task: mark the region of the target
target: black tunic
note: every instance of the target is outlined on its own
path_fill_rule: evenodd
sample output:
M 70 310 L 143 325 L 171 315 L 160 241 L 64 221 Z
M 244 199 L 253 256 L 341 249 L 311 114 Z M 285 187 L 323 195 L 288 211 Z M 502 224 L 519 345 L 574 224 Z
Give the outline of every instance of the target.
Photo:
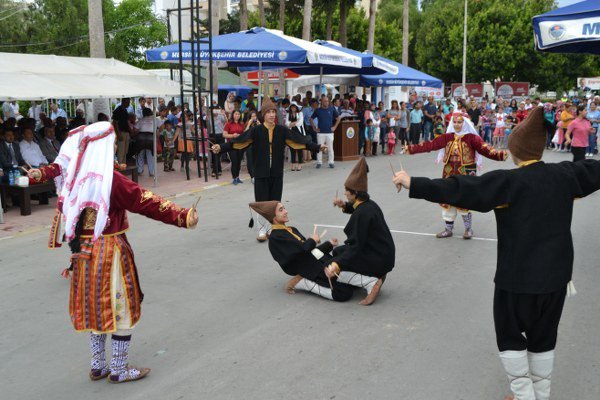
M 600 188 L 600 161 L 585 160 L 577 163 L 567 162 L 548 164 L 537 162 L 517 169 L 492 171 L 479 177 L 469 176 L 452 176 L 445 179 L 411 178 L 410 197 L 424 199 L 434 202 L 453 204 L 459 207 L 484 212 L 494 210 L 497 223 L 498 249 L 495 281 L 497 288 L 514 293 L 545 294 L 563 290 L 572 278 L 573 256 L 573 245 L 570 231 L 574 199 L 589 195 Z
M 342 211 L 352 214 L 344 230 L 347 237 L 344 245 L 335 249 L 333 261 L 337 262 L 341 270 L 355 272 L 363 275 L 381 277 L 391 271 L 395 265 L 395 245 L 389 229 L 381 210 L 373 200 L 368 200 L 359 204 L 356 209 L 348 202 Z
M 247 130 L 231 142 L 221 145 L 221 151 L 225 152 L 229 151 L 233 148 L 238 149 L 242 149 L 252 144 L 251 152 L 253 161 L 254 177 L 258 179 L 262 178 L 283 177 L 284 153 L 286 144 L 294 149 L 307 149 L 313 151 L 319 151 L 320 145 L 311 142 L 309 136 L 304 136 L 281 125 L 274 125 L 271 147 L 269 141 L 269 131 L 265 125 L 258 125 Z
M 285 273 L 292 276 L 299 275 L 320 285 L 325 287 L 329 287 L 329 281 L 324 273 L 324 269 L 331 259 L 330 253 L 334 247 L 329 241 L 325 242 L 318 246 L 313 239 L 307 239 L 294 227 L 290 227 L 295 235 L 299 237 L 301 241 L 285 229 L 276 228 L 272 229 L 269 239 L 269 249 L 275 261 L 278 262 L 282 269 Z M 334 300 L 339 301 L 347 301 L 352 295 L 353 287 L 342 283 L 338 283 L 334 280 L 332 283 L 333 288 L 332 292 Z M 314 257 L 311 252 L 316 247 L 325 254 L 319 261 Z

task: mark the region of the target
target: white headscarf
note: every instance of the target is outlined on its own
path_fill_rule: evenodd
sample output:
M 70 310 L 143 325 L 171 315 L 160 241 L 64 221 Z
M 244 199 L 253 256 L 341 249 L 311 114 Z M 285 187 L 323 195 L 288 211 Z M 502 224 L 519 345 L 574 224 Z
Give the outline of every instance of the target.
M 61 168 L 61 174 L 55 178 L 55 182 L 65 221 L 65 237 L 68 242 L 75 237 L 75 227 L 84 208 L 89 207 L 97 211 L 97 216 L 94 230 L 93 241 L 100 237 L 108 221 L 108 215 L 114 168 L 114 146 L 115 136 L 113 126 L 107 121 L 79 127 L 69 132 L 69 135 L 61 147 L 60 152 L 55 161 Z
M 470 119 L 462 113 L 454 113 L 451 119 L 447 129 L 446 133 L 452 133 L 456 135 L 460 136 L 468 134 L 474 134 L 479 136 L 477 130 Z M 464 123 L 461 132 L 455 132 L 454 125 L 453 121 L 455 116 L 459 114 L 463 116 Z M 483 156 L 476 151 L 476 164 L 479 169 L 482 168 Z M 445 155 L 445 147 L 438 152 L 437 163 L 440 163 L 444 159 Z

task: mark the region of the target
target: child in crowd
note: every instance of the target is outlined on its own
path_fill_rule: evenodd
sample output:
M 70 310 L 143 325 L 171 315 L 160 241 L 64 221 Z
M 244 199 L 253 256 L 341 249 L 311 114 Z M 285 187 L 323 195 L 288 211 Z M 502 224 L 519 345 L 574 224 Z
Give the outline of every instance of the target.
M 365 142 L 364 149 L 364 155 L 369 157 L 372 153 L 371 144 L 372 146 L 373 137 L 375 136 L 376 130 L 372 119 L 367 119 L 366 124 L 364 135 Z
M 493 146 L 496 148 L 500 148 L 503 146 L 504 136 L 504 132 L 506 125 L 505 120 L 506 116 L 504 113 L 502 106 L 497 106 L 498 111 L 495 115 L 495 128 L 493 133 L 493 137 L 494 141 Z
M 436 138 L 445 133 L 445 128 L 442 117 L 441 115 L 436 115 L 435 119 L 434 128 L 434 138 Z
M 379 125 L 380 130 L 379 141 L 381 145 L 381 153 L 385 155 L 385 149 L 387 141 L 387 136 L 389 128 L 389 127 L 386 115 L 382 113 L 381 115 L 380 126 Z
M 390 155 L 394 154 L 396 143 L 396 135 L 393 129 L 390 129 L 387 135 L 387 137 L 388 155 Z
M 502 148 L 506 148 L 509 136 L 516 125 L 518 120 L 517 121 L 516 114 L 516 109 L 515 111 L 511 111 L 511 114 L 506 117 L 505 123 L 506 123 L 504 131 L 505 136 L 503 141 Z
M 491 111 L 490 109 L 486 108 L 484 114 L 480 117 L 479 122 L 483 140 L 487 143 L 491 143 L 491 124 L 492 120 Z
M 170 121 L 166 120 L 164 123 L 164 128 L 160 135 L 163 137 L 164 142 L 163 151 L 163 155 L 164 171 L 169 172 L 174 171 L 173 165 L 173 161 L 175 153 L 175 142 L 180 134 L 175 132 Z

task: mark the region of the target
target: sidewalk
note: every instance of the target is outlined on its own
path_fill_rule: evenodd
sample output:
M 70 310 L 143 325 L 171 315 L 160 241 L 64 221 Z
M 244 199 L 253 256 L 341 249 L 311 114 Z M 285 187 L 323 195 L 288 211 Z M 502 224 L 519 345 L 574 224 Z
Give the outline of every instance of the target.
M 138 184 L 165 198 L 174 198 L 184 195 L 231 184 L 231 175 L 228 163 L 223 163 L 223 175 L 218 179 L 211 177 L 209 172 L 208 183 L 203 176 L 199 179 L 195 161 L 190 163 L 190 181 L 186 180 L 186 172 L 179 170 L 179 160 L 175 160 L 174 167 L 178 169 L 173 172 L 163 172 L 162 162 L 157 164 L 157 180 L 158 184 L 155 188 L 153 178 L 149 177 L 147 169 L 139 177 Z M 39 205 L 36 200 L 32 200 L 32 215 L 21 217 L 19 207 L 11 207 L 4 215 L 4 224 L 0 224 L 0 240 L 45 230 L 49 228 L 54 215 L 57 198 L 53 197 L 49 201 L 49 205 Z M 245 181 L 250 179 L 244 164 L 239 178 Z

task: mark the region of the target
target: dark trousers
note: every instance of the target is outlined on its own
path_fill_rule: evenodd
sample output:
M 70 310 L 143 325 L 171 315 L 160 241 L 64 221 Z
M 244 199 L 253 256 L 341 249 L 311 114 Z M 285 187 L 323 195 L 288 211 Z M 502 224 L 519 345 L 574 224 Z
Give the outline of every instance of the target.
M 573 162 L 579 161 L 581 160 L 585 160 L 585 156 L 587 147 L 577 147 L 571 146 L 571 151 L 573 155 Z
M 229 152 L 231 163 L 231 168 L 232 178 L 238 178 L 240 173 L 241 167 L 241 163 L 245 154 L 246 158 L 246 162 L 249 174 L 252 178 L 254 176 L 252 166 L 252 152 L 248 149 L 241 150 L 233 150 Z
M 566 288 L 549 294 L 519 294 L 505 291 L 496 287 L 494 295 L 494 303 L 493 307 L 497 344 L 500 351 L 512 350 L 517 351 L 527 350 L 536 353 L 540 353 L 553 350 L 556 345 L 558 328 L 566 295 Z
M 219 173 L 219 175 L 222 171 L 221 160 L 221 154 L 217 154 L 211 153 L 211 169 L 213 173 Z M 215 135 L 210 135 L 210 139 L 212 143 L 218 144 L 222 144 L 224 143 L 224 139 L 222 134 L 217 134 Z M 238 173 L 239 175 L 239 170 Z
M 422 127 L 420 123 L 411 123 L 409 128 L 410 142 L 412 144 L 419 144 L 421 134 L 422 130 Z
M 408 144 L 407 130 L 406 128 L 398 127 L 397 134 L 398 142 L 403 146 Z
M 255 178 L 254 188 L 255 196 L 255 201 L 269 201 L 274 200 L 281 201 L 282 196 L 283 184 L 283 177 L 281 176 L 279 177 Z
M 303 163 L 303 150 L 299 150 L 291 149 L 291 162 L 292 164 L 299 163 Z

